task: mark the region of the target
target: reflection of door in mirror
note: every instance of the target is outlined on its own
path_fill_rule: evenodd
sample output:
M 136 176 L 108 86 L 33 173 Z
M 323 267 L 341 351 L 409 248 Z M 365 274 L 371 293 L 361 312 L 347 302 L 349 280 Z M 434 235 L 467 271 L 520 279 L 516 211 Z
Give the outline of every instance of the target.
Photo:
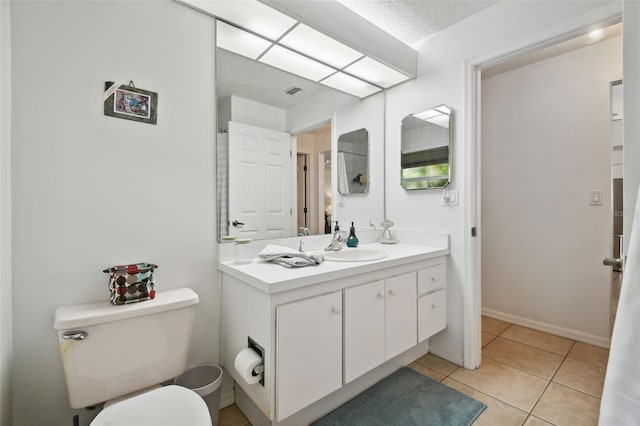
M 401 184 L 404 189 L 411 190 L 445 187 L 450 181 L 450 166 L 451 132 L 452 114 L 450 108 L 442 105 L 423 112 L 406 116 L 402 121 L 401 134 Z
M 269 238 L 281 238 L 291 236 L 291 160 L 290 156 L 291 136 L 287 133 L 229 121 L 228 139 L 229 143 L 229 182 L 228 186 L 229 218 L 230 222 L 229 235 L 244 238 L 260 239 Z
M 325 223 L 327 219 L 326 200 L 328 191 L 328 203 L 331 204 L 330 169 L 328 175 L 325 165 L 325 157 L 327 153 L 330 159 L 331 141 L 331 127 L 329 123 L 296 135 L 295 139 L 296 149 L 298 155 L 297 170 L 297 192 L 298 196 L 297 205 L 297 229 L 298 235 L 316 235 L 325 233 Z M 331 213 L 329 209 L 329 221 Z M 327 189 L 327 179 L 329 184 Z

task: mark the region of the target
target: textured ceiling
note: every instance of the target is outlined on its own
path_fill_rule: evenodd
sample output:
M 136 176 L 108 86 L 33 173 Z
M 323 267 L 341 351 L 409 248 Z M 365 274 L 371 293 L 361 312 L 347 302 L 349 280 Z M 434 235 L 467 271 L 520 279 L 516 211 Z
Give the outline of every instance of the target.
M 544 48 L 516 56 L 506 61 L 482 70 L 482 78 L 485 79 L 515 69 L 537 62 L 541 61 L 573 51 L 588 46 L 590 41 L 587 34 Z M 622 35 L 622 22 L 605 28 L 605 33 L 601 41 L 620 36 Z
M 337 0 L 347 7 L 406 44 L 414 48 L 423 40 L 435 33 L 499 2 L 492 0 Z

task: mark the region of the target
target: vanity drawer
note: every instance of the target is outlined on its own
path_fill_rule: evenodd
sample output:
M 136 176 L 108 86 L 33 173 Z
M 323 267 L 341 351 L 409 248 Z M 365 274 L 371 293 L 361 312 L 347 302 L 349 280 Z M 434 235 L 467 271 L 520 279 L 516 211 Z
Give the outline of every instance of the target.
M 418 342 L 422 342 L 446 327 L 446 288 L 418 298 Z
M 436 290 L 444 289 L 446 286 L 446 263 L 440 263 L 418 271 L 418 297 L 432 292 Z

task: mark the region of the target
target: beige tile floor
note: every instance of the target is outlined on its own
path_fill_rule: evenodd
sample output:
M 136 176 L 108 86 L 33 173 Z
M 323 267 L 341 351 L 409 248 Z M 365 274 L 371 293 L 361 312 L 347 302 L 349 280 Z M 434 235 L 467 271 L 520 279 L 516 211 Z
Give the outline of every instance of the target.
M 482 317 L 482 338 L 483 354 L 481 367 L 476 370 L 468 370 L 428 353 L 408 366 L 414 370 L 470 396 L 486 404 L 487 408 L 473 425 L 536 426 L 541 425 L 572 426 L 597 425 L 598 414 L 608 356 L 608 350 L 490 318 Z M 249 426 L 249 422 L 236 405 L 222 409 L 220 416 L 220 426 Z

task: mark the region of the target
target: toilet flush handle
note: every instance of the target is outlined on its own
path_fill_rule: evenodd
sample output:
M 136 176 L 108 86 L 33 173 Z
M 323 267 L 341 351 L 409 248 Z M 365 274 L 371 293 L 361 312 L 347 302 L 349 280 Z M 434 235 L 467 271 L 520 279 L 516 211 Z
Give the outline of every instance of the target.
M 87 338 L 88 337 L 88 333 L 84 331 L 68 331 L 70 332 L 66 332 L 61 335 L 62 339 L 69 340 L 83 340 Z

